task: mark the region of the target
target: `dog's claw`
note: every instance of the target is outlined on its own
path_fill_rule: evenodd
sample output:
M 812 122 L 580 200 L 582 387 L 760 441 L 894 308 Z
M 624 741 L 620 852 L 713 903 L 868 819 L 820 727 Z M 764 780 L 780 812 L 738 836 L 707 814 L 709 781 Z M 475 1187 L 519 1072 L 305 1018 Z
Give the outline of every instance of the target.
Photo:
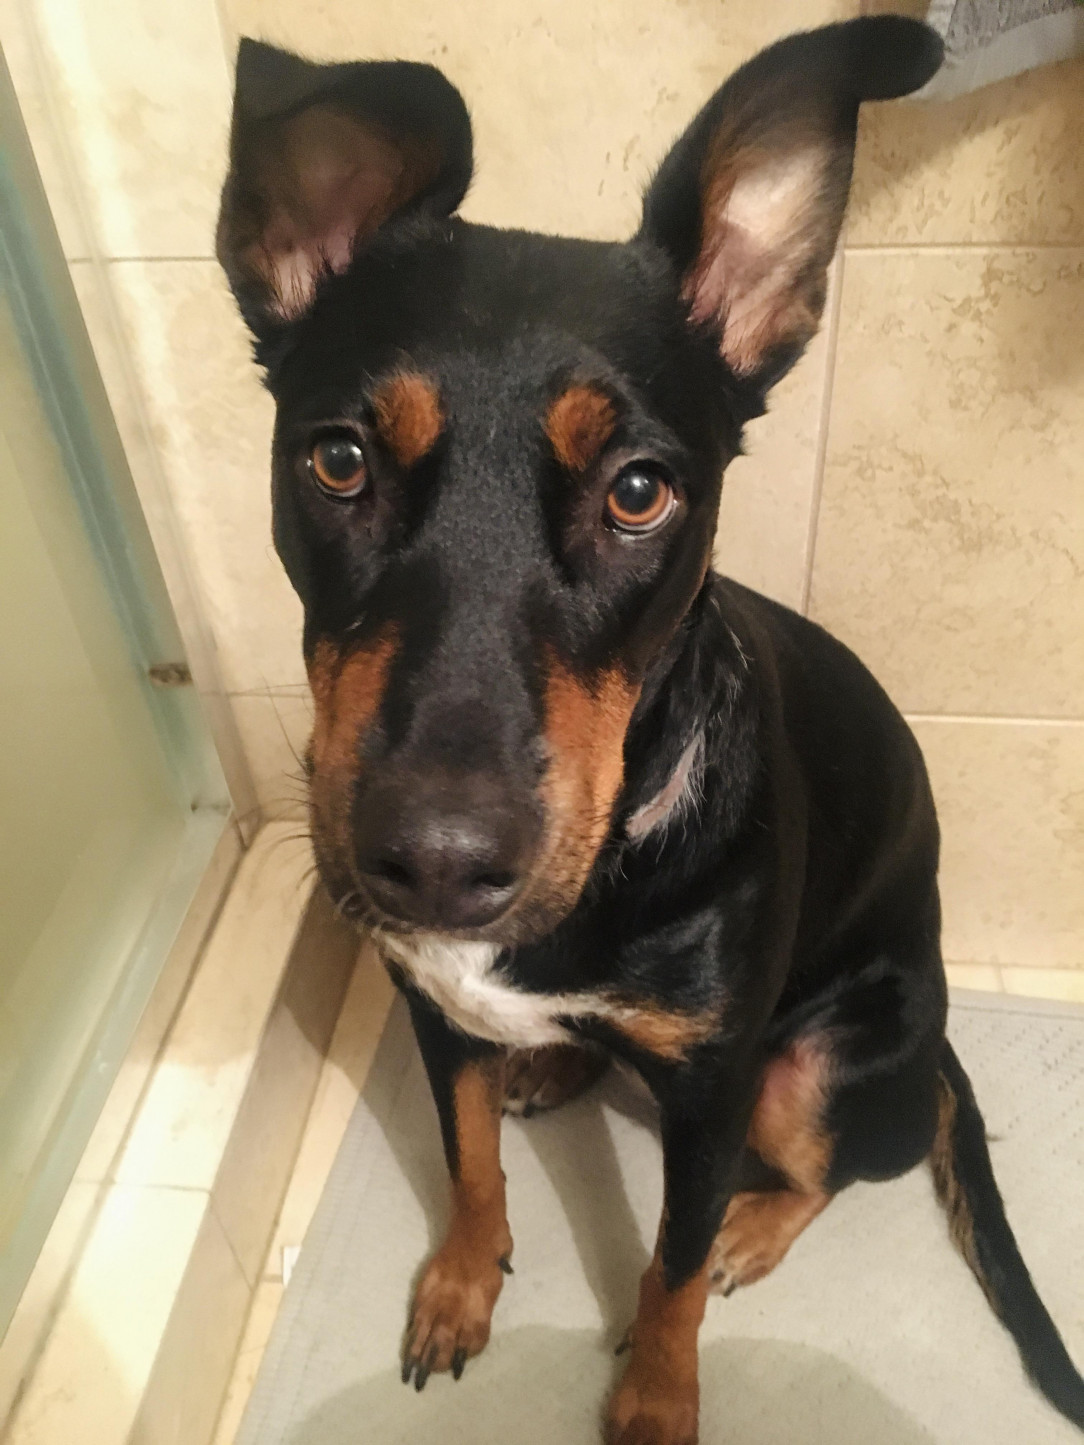
M 498 1264 L 503 1273 L 510 1276 L 515 1272 L 508 1257 L 503 1257 L 498 1260 Z
M 415 1361 L 408 1356 L 403 1363 L 401 1373 L 401 1379 L 403 1384 L 409 1384 Z
M 426 1385 L 436 1358 L 436 1351 L 432 1349 L 424 1361 L 419 1363 L 414 1382 L 416 1391 L 421 1392 Z
M 456 1350 L 453 1356 L 451 1368 L 454 1380 L 458 1381 L 462 1376 L 467 1358 L 467 1353 L 466 1349 L 461 1347 Z

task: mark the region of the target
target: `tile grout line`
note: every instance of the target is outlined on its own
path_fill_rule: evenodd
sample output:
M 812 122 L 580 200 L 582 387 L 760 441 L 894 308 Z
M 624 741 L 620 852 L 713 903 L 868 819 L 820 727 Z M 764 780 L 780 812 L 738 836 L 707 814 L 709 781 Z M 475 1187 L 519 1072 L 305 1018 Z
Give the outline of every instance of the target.
M 178 255 L 111 255 L 105 254 L 100 259 L 105 266 L 120 265 L 147 265 L 177 263 L 202 263 L 218 265 L 216 257 L 212 254 Z M 71 264 L 80 263 L 76 261 Z
M 833 283 L 826 346 L 825 373 L 822 392 L 814 467 L 813 493 L 810 502 L 803 562 L 803 584 L 799 611 L 804 616 L 808 616 L 826 460 L 831 408 L 833 398 L 844 281 L 846 248 L 842 246 L 837 253 L 835 277 Z
M 982 724 L 986 725 L 1079 728 L 1084 727 L 1084 718 L 989 714 L 962 714 L 915 712 L 903 709 L 903 716 L 910 723 Z
M 845 246 L 846 253 L 861 255 L 879 255 L 892 256 L 917 252 L 925 254 L 950 254 L 954 253 L 1056 251 L 1078 252 L 1084 249 L 1084 243 L 1071 241 L 1063 242 L 1039 241 L 977 241 L 971 242 L 952 241 L 948 242 L 850 243 Z

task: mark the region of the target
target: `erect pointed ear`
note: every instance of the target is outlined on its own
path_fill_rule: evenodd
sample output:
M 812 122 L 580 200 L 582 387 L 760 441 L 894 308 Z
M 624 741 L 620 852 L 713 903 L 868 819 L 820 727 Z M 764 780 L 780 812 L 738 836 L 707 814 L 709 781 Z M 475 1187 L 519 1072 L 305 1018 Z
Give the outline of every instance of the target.
M 717 329 L 723 355 L 734 371 L 765 391 L 792 366 L 817 328 L 824 305 L 828 268 L 841 226 L 850 184 L 859 102 L 901 96 L 925 83 L 941 63 L 942 43 L 924 24 L 895 15 L 855 20 L 788 37 L 751 59 L 713 96 L 666 157 L 646 195 L 641 233 L 661 245 L 676 263 L 693 319 Z
M 224 186 L 217 233 L 217 252 L 245 318 L 258 335 L 271 323 L 298 318 L 311 306 L 322 277 L 346 270 L 359 248 L 390 218 L 411 209 L 446 216 L 459 206 L 473 171 L 471 123 L 458 90 L 432 65 L 397 61 L 319 65 L 246 37 L 238 54 L 228 176 Z

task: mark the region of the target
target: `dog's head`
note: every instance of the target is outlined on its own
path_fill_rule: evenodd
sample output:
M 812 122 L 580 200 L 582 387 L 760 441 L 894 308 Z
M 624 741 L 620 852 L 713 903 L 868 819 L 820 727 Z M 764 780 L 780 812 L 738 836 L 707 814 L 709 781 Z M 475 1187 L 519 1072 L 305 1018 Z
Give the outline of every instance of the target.
M 314 65 L 260 43 L 241 42 L 228 176 L 217 247 L 278 404 L 273 456 L 274 543 L 305 608 L 304 650 L 316 709 L 309 759 L 314 834 L 321 870 L 333 894 L 384 922 L 512 943 L 546 933 L 575 905 L 613 821 L 630 721 L 706 579 L 723 471 L 770 387 L 792 366 L 817 327 L 848 191 L 859 101 L 900 95 L 923 83 L 939 63 L 939 42 L 923 25 L 881 17 L 787 38 L 745 65 L 709 102 L 666 158 L 646 194 L 641 230 L 627 244 L 594 243 L 469 225 L 454 215 L 472 176 L 471 127 L 461 96 L 435 68 L 403 62 Z

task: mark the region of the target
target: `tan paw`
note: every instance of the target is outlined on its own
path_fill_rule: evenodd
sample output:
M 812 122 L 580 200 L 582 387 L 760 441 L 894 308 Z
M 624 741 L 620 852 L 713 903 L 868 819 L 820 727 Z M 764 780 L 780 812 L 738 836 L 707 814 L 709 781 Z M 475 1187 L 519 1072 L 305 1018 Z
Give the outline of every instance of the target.
M 786 1189 L 773 1192 L 748 1192 L 736 1194 L 730 1201 L 721 1230 L 714 1243 L 709 1260 L 709 1276 L 712 1290 L 727 1296 L 739 1287 L 750 1284 L 764 1277 L 783 1259 L 793 1241 L 830 1200 L 826 1194 L 800 1194 Z
M 504 1245 L 483 1247 L 451 1237 L 430 1262 L 416 1291 L 403 1355 L 402 1380 L 408 1384 L 413 1374 L 416 1390 L 423 1389 L 431 1373 L 450 1370 L 458 1381 L 467 1360 L 481 1352 L 489 1340 L 492 1313 L 506 1274 L 512 1272 L 509 1261 L 511 1238 Z
M 639 1367 L 635 1358 L 612 1399 L 608 1410 L 605 1435 L 606 1445 L 698 1445 L 698 1389 L 695 1379 L 679 1382 L 666 1378 L 662 1372 L 653 1372 Z
M 507 1113 L 529 1117 L 533 1114 L 554 1109 L 583 1093 L 603 1075 L 609 1066 L 609 1060 L 604 1054 L 575 1046 L 556 1045 L 535 1050 L 517 1050 L 510 1053 L 506 1064 L 504 1109 Z

